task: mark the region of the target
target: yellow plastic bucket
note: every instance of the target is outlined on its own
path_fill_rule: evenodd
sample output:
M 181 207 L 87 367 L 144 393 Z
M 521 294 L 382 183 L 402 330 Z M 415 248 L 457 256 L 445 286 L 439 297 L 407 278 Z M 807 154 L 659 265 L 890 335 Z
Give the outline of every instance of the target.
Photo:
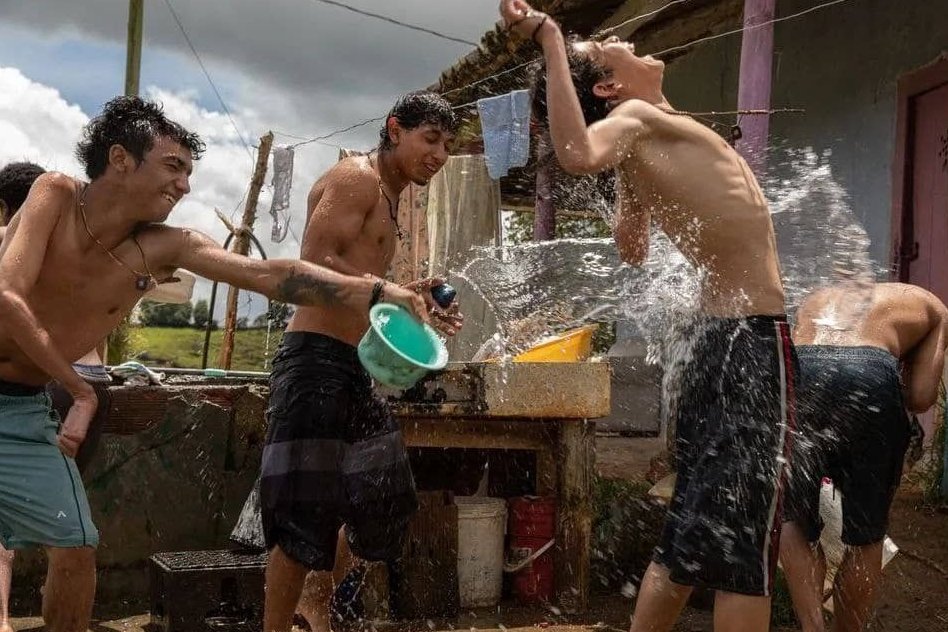
M 514 357 L 513 362 L 582 362 L 588 360 L 592 352 L 592 337 L 598 326 L 589 325 L 567 332 L 551 340 L 539 344 Z

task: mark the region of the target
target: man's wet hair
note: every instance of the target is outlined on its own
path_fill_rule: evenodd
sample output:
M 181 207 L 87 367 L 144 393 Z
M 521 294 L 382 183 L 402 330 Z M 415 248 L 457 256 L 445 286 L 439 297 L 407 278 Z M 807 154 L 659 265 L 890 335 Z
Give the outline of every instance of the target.
M 100 114 L 91 120 L 83 129 L 82 138 L 76 149 L 76 156 L 84 168 L 89 179 L 94 180 L 106 172 L 110 146 L 121 145 L 140 162 L 153 146 L 157 137 L 165 137 L 178 143 L 189 151 L 193 160 L 199 160 L 206 146 L 199 136 L 166 117 L 160 104 L 137 97 L 120 96 L 108 101 Z
M 5 205 L 2 219 L 4 224 L 8 224 L 25 200 L 34 181 L 45 172 L 44 168 L 34 163 L 25 161 L 9 163 L 0 170 L 0 199 Z
M 435 125 L 446 132 L 454 134 L 459 126 L 459 121 L 448 101 L 438 94 L 428 91 L 415 91 L 400 97 L 386 117 L 380 132 L 380 145 L 382 149 L 389 149 L 393 145 L 388 130 L 388 121 L 392 116 L 396 119 L 401 127 L 407 130 L 415 129 L 422 125 L 427 124 Z
M 594 85 L 609 76 L 609 72 L 604 66 L 585 54 L 578 52 L 574 45 L 582 41 L 577 35 L 571 35 L 566 42 L 566 53 L 571 76 L 587 126 L 606 117 L 609 111 L 607 100 L 596 96 L 593 92 Z M 540 61 L 532 70 L 531 90 L 533 115 L 536 121 L 546 126 L 548 125 L 547 92 L 547 76 L 545 64 Z

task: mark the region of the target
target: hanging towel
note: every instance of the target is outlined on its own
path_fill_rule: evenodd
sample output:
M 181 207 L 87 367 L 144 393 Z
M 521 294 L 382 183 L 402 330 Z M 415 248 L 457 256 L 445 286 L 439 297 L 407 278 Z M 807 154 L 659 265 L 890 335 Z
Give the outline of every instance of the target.
M 524 167 L 529 159 L 529 139 L 530 99 L 528 90 L 519 90 L 510 93 L 477 101 L 477 107 L 481 121 L 487 167 L 490 177 L 496 180 L 506 175 L 511 167 Z
M 272 150 L 273 162 L 273 176 L 272 180 L 273 192 L 272 202 L 270 213 L 273 219 L 271 235 L 271 241 L 275 243 L 281 243 L 286 237 L 289 227 L 288 209 L 290 205 L 290 194 L 292 182 L 294 154 L 292 149 L 284 147 L 276 147 Z

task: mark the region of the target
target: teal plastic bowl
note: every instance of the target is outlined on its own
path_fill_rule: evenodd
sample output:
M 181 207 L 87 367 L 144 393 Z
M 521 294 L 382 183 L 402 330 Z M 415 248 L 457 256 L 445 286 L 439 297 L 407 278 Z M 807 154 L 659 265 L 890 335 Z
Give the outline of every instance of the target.
M 448 352 L 435 330 L 417 320 L 404 308 L 390 303 L 379 303 L 371 308 L 369 328 L 358 345 L 358 355 L 363 366 L 377 381 L 394 388 L 406 389 L 411 387 L 428 372 L 444 368 L 448 359 Z

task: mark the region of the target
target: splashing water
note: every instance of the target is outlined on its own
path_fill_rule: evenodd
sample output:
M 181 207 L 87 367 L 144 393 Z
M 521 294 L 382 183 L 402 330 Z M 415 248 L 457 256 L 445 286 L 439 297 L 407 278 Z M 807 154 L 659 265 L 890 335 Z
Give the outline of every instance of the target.
M 495 347 L 505 342 L 509 348 L 522 349 L 544 336 L 587 322 L 622 319 L 632 321 L 647 344 L 649 360 L 662 362 L 674 333 L 692 321 L 697 311 L 701 275 L 662 232 L 655 230 L 651 236 L 649 255 L 642 265 L 634 268 L 620 261 L 613 239 L 566 239 L 476 250 L 473 259 L 453 274 L 467 281 L 486 300 L 496 314 L 500 331 L 493 343 Z M 856 300 L 846 312 L 828 315 L 824 328 L 845 330 L 857 324 L 867 309 L 875 273 L 868 253 L 869 239 L 849 205 L 846 191 L 834 180 L 828 160 L 808 149 L 785 152 L 785 157 L 773 171 L 782 175 L 765 180 L 764 187 L 770 204 L 783 275 L 787 312 L 791 314 L 808 293 L 827 284 L 845 283 L 861 289 L 865 300 Z M 609 220 L 601 195 L 592 205 Z M 486 339 L 495 332 L 485 332 Z
M 767 179 L 764 184 L 771 210 L 783 274 L 787 311 L 792 314 L 809 292 L 824 286 L 836 284 L 848 286 L 855 298 L 846 309 L 827 314 L 816 324 L 824 336 L 856 327 L 867 312 L 877 272 L 869 256 L 869 237 L 850 206 L 848 193 L 832 176 L 828 152 L 821 158 L 811 149 L 785 151 L 786 157 L 773 171 L 778 171 L 783 175 Z

